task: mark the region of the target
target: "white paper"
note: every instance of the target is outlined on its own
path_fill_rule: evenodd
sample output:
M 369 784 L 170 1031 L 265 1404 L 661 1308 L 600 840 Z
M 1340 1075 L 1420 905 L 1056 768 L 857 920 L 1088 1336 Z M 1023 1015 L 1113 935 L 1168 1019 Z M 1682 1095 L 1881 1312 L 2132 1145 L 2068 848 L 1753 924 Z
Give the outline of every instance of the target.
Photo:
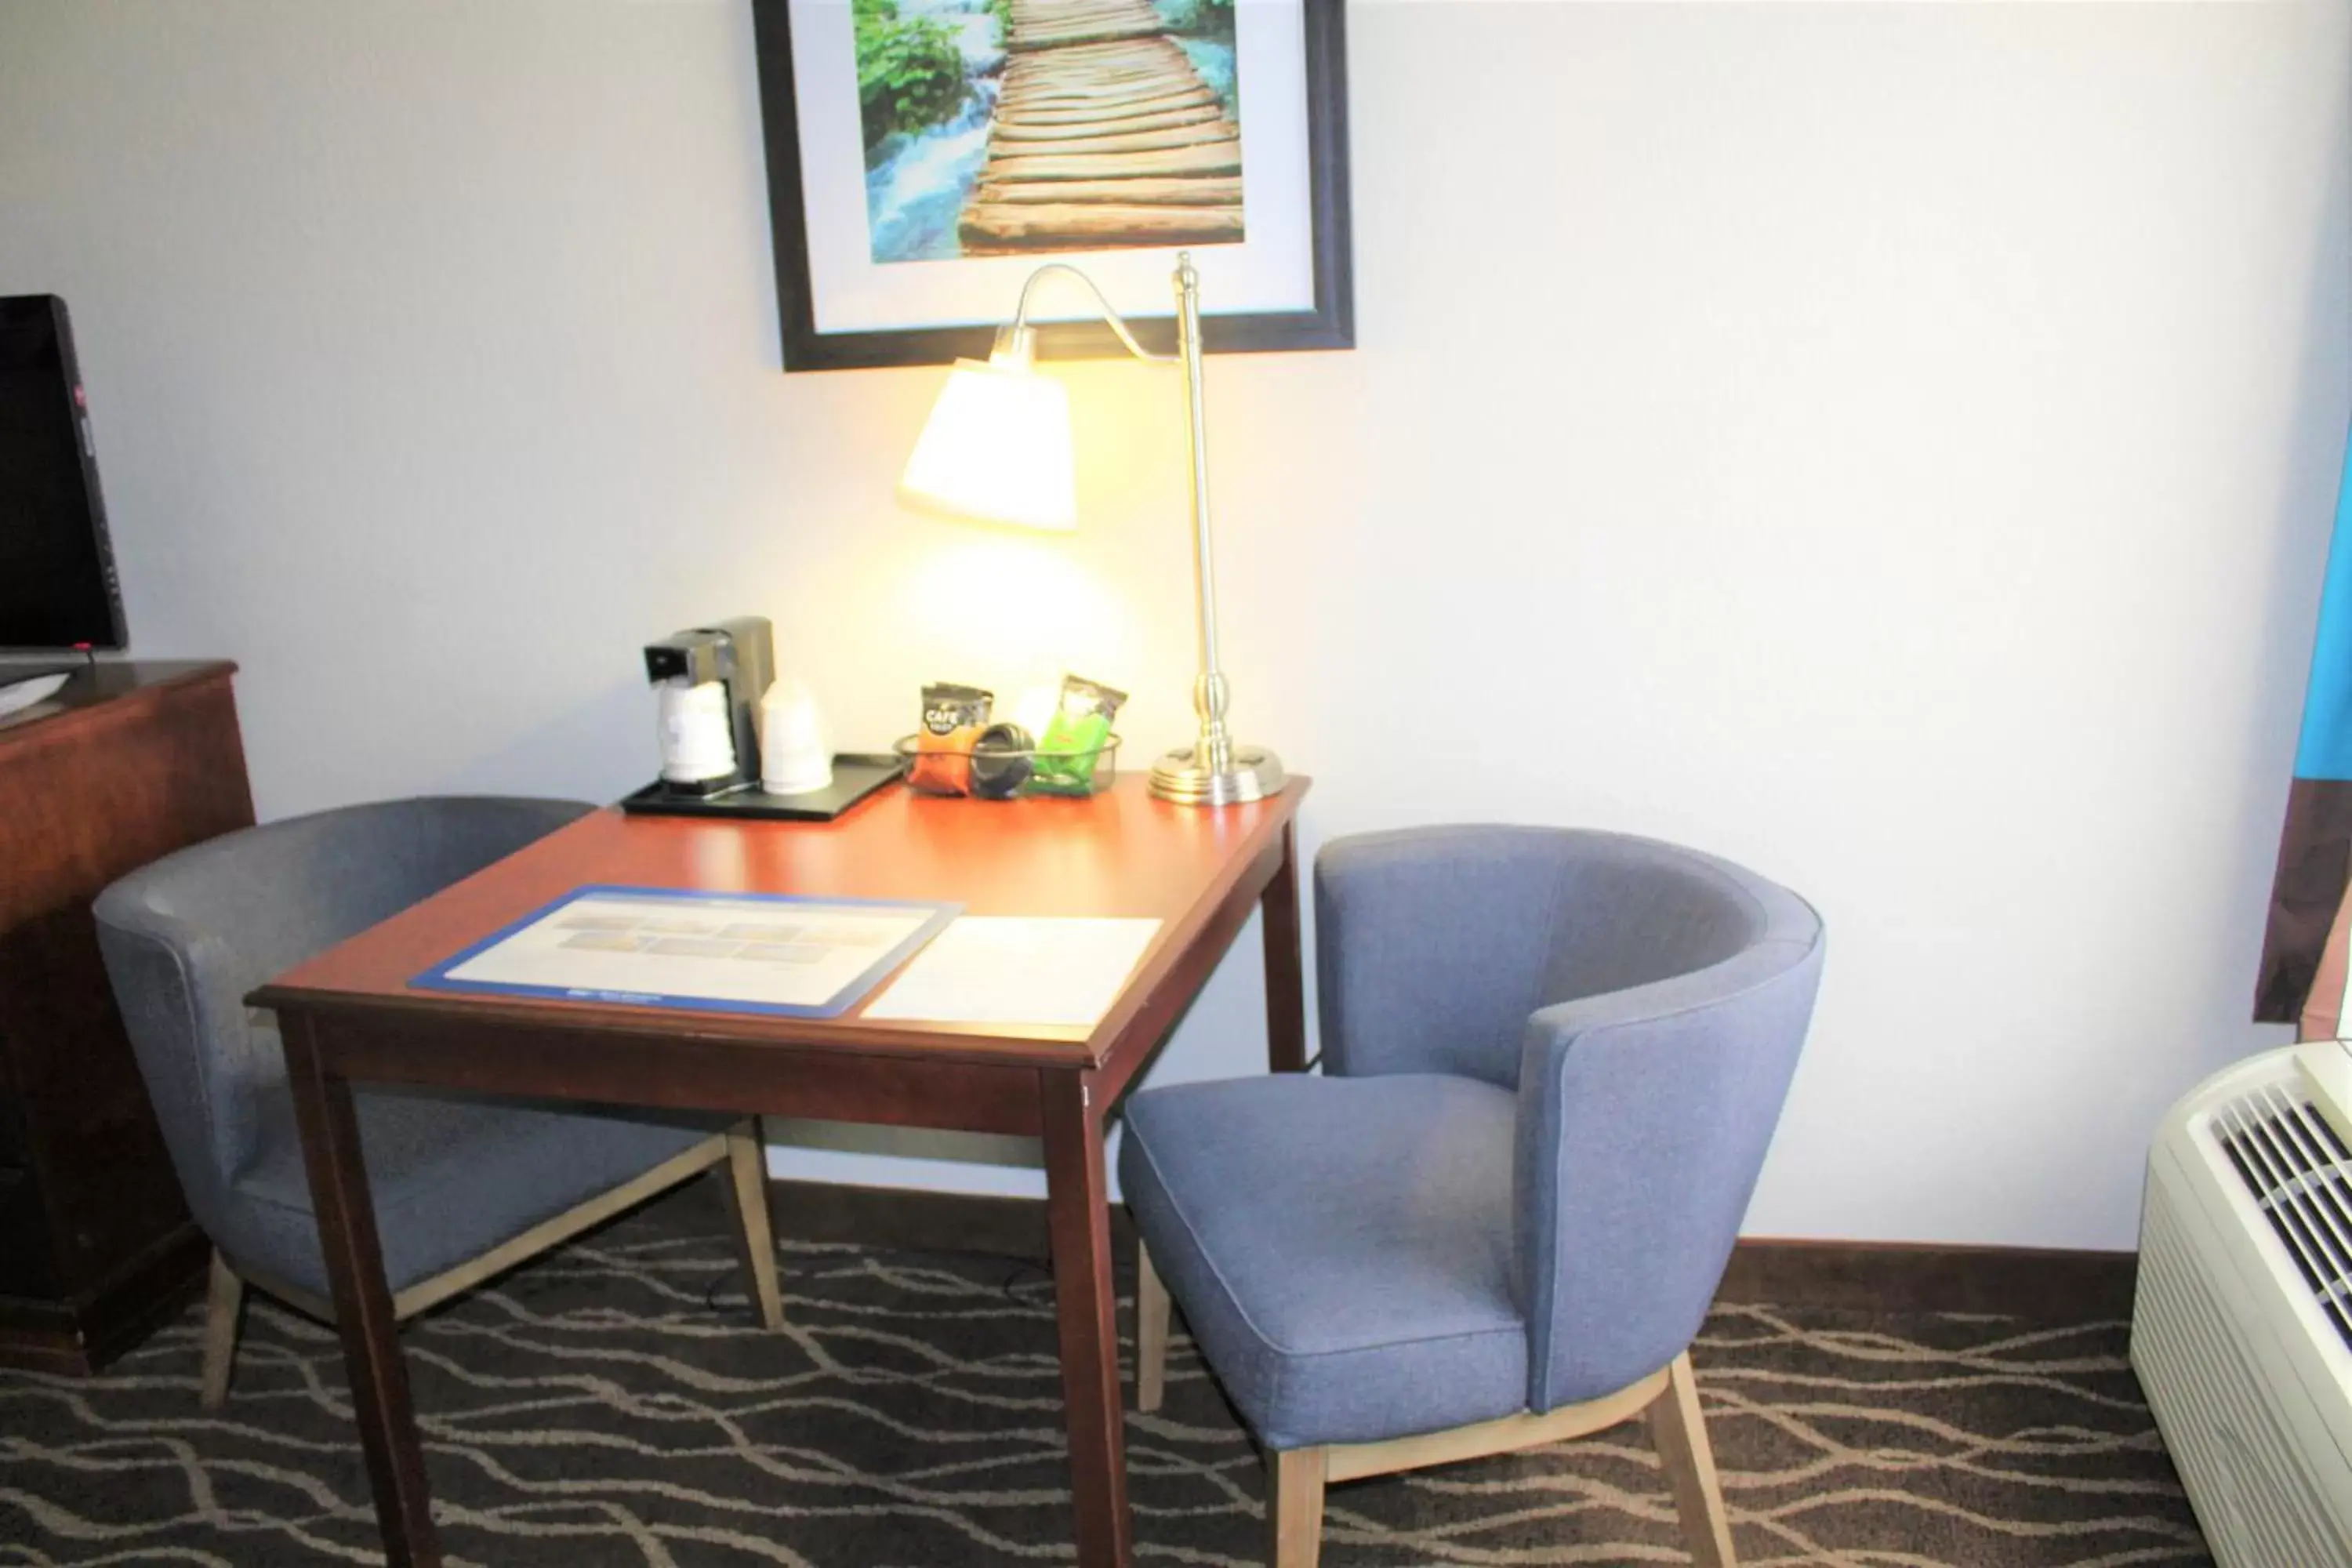
M 865 1010 L 866 1018 L 1088 1027 L 1110 1006 L 1160 926 L 1157 919 L 1071 919 L 967 916 L 959 918 L 913 958 L 894 984 Z
M 633 897 L 602 892 L 583 895 L 448 971 L 448 980 L 479 985 L 551 988 L 583 997 L 698 999 L 772 1006 L 819 1007 L 829 1003 L 930 919 L 932 910 L 759 899 Z

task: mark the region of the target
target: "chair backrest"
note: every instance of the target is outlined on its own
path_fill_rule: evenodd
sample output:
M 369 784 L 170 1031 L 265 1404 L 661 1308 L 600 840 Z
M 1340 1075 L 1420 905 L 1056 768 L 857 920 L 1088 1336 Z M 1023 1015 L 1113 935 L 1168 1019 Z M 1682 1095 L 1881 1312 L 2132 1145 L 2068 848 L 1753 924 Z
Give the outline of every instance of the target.
M 284 1063 L 272 1019 L 243 1003 L 246 994 L 275 976 L 593 809 L 584 803 L 489 797 L 428 797 L 350 806 L 243 830 L 186 848 L 117 880 L 95 904 L 100 942 L 115 994 L 176 1169 L 199 1223 L 216 1237 L 222 1228 L 229 1184 L 253 1156 L 268 1095 L 283 1093 Z
M 1656 841 L 1622 836 L 1587 835 L 1563 848 L 1557 865 L 1553 912 L 1538 1006 L 1549 1006 L 1642 986 L 1703 970 L 1734 957 L 1764 935 L 1770 919 L 1745 879 L 1727 875 L 1726 863 Z
M 1722 875 L 1723 863 L 1662 842 L 1601 832 L 1545 827 L 1460 826 L 1366 834 L 1330 841 L 1317 858 L 1318 994 L 1326 1070 L 1347 1075 L 1441 1071 L 1515 1088 L 1527 1020 L 1538 1009 L 1702 969 L 1736 952 L 1755 934 L 1756 905 Z

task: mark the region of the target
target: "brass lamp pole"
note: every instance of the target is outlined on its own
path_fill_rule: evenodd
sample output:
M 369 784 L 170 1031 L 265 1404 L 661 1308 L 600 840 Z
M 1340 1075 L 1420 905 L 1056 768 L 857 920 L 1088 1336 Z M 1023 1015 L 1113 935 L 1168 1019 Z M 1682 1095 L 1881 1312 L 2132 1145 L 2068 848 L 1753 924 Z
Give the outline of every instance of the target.
M 1146 352 L 1093 279 L 1066 263 L 1043 265 L 1025 280 L 1012 324 L 1001 330 L 988 364 L 959 361 L 910 460 L 901 489 L 911 500 L 960 513 L 1036 527 L 1066 529 L 1076 524 L 1066 392 L 1034 373 L 1034 329 L 1027 323 L 1032 293 L 1048 274 L 1065 273 L 1087 286 L 1102 317 L 1134 358 L 1183 367 L 1192 510 L 1199 672 L 1192 687 L 1199 732 L 1193 744 L 1164 753 L 1150 770 L 1150 789 L 1159 798 L 1193 805 L 1220 805 L 1259 799 L 1278 792 L 1286 782 L 1280 761 L 1269 749 L 1234 742 L 1226 724 L 1230 690 L 1219 659 L 1199 305 L 1199 277 L 1188 252 L 1180 252 L 1173 276 L 1180 351 L 1173 357 Z

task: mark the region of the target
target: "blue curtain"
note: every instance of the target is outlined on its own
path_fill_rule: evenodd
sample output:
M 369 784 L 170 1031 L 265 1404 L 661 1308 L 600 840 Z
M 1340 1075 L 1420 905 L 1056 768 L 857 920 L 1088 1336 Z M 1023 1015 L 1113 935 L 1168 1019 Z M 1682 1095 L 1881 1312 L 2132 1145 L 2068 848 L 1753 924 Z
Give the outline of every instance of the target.
M 2347 447 L 2346 479 L 2341 484 L 2295 763 L 2282 837 L 2255 1001 L 2255 1017 L 2266 1021 L 2294 1021 L 2300 1011 L 2352 868 L 2352 447 Z

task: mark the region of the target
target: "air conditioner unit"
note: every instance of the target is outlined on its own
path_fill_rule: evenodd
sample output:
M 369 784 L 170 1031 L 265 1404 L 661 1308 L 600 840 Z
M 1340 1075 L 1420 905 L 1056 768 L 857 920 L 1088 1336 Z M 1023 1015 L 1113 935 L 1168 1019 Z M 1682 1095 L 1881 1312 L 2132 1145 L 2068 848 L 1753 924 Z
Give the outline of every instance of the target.
M 2352 1044 L 2333 1039 L 2263 1053 L 2225 1070 L 2194 1090 L 2167 1115 L 2149 1158 L 2129 1355 L 2220 1568 L 2313 1568 L 2352 1563 Z

